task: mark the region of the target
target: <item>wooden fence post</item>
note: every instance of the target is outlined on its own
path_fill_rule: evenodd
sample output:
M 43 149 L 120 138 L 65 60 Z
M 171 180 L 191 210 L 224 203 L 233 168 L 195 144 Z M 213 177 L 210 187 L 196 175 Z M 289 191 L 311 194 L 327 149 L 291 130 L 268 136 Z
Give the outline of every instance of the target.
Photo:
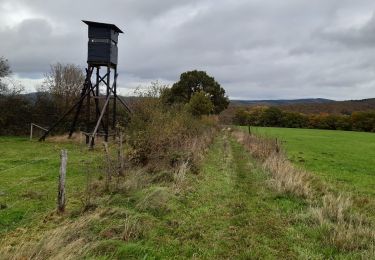
M 124 163 L 123 148 L 123 134 L 121 131 L 119 135 L 118 152 L 118 168 L 119 166 L 118 172 L 119 176 L 123 176 L 124 167 Z
M 103 144 L 106 156 L 106 165 L 107 163 L 106 172 L 106 178 L 105 187 L 108 192 L 109 189 L 109 185 L 111 181 L 111 161 L 108 147 L 108 143 L 107 142 L 103 142 Z
M 67 158 L 68 160 L 67 154 L 67 150 L 61 150 L 61 161 L 59 177 L 58 192 L 57 205 L 58 203 L 58 211 L 59 213 L 63 213 L 65 210 L 65 201 L 66 203 L 65 196 L 65 182 L 66 176 Z
M 31 122 L 30 127 L 30 142 L 32 140 L 33 134 L 33 125 Z
M 35 126 L 37 129 L 40 129 L 46 132 L 49 130 L 45 128 L 38 125 L 34 123 L 31 123 L 30 126 L 30 140 L 32 140 L 33 136 L 33 130 Z
M 279 142 L 277 137 L 275 140 L 276 153 L 279 153 L 280 151 L 280 147 Z

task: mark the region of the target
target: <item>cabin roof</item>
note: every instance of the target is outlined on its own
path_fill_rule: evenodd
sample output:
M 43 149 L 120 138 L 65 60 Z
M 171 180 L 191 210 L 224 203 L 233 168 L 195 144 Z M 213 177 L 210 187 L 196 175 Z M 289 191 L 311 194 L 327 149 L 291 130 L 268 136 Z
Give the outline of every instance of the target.
M 112 29 L 117 32 L 119 33 L 123 33 L 123 31 L 116 26 L 117 25 L 106 23 L 102 23 L 90 21 L 84 20 L 81 21 L 83 22 L 89 26 L 100 27 L 108 28 Z

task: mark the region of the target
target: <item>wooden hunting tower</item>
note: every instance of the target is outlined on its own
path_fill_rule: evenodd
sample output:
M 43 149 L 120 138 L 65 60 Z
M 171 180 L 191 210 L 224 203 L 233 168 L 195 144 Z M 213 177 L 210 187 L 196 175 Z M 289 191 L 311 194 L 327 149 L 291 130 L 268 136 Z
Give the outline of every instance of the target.
M 116 126 L 117 100 L 121 103 L 128 113 L 132 113 L 126 104 L 117 94 L 117 78 L 118 48 L 117 46 L 119 33 L 123 33 L 116 25 L 112 24 L 102 23 L 82 20 L 88 27 L 88 52 L 87 61 L 88 67 L 86 70 L 86 78 L 82 89 L 80 98 L 76 104 L 59 119 L 39 140 L 44 140 L 49 133 L 54 128 L 70 113 L 74 110 L 77 110 L 70 128 L 69 137 L 74 133 L 78 119 L 84 106 L 86 111 L 86 132 L 83 133 L 86 135 L 86 142 L 91 148 L 94 144 L 94 140 L 97 135 L 103 135 L 107 142 L 109 134 L 109 126 L 113 131 Z M 91 98 L 95 103 L 95 117 L 91 115 L 92 106 L 91 105 Z M 105 70 L 102 76 L 100 70 L 103 66 Z M 110 108 L 112 108 L 112 114 L 110 117 Z M 94 76 L 94 85 L 91 79 Z M 101 87 L 104 88 L 101 93 Z M 111 79 L 113 82 L 111 86 Z

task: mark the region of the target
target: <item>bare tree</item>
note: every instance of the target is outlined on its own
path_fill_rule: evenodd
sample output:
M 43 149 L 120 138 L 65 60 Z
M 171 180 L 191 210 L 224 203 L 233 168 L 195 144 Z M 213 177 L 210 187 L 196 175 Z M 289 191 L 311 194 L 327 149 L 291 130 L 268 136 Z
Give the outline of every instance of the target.
M 11 73 L 10 67 L 8 61 L 8 60 L 3 57 L 0 57 L 0 95 L 6 94 L 8 92 L 8 88 L 6 84 L 3 81 L 2 83 L 2 78 L 9 76 Z
M 45 79 L 43 83 L 42 89 L 52 94 L 57 104 L 60 109 L 65 110 L 73 104 L 78 97 L 84 82 L 84 74 L 82 70 L 77 66 L 73 64 L 65 64 L 57 63 L 52 65 L 49 73 L 45 74 Z

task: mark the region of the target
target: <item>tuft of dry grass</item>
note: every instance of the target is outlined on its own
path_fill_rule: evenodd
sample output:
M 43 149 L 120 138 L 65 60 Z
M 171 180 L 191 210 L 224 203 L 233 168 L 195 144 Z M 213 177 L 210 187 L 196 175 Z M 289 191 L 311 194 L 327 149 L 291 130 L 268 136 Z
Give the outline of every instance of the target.
M 242 131 L 236 130 L 238 131 L 232 131 L 232 134 L 236 139 L 239 143 L 243 144 L 246 149 L 251 153 L 253 157 L 262 161 L 263 161 L 269 157 L 274 153 L 282 153 L 281 145 L 279 141 L 277 140 L 260 137 L 254 135 L 250 135 Z
M 15 260 L 22 259 L 76 259 L 83 255 L 87 251 L 91 244 L 85 234 L 90 227 L 91 223 L 99 220 L 100 213 L 97 212 L 92 214 L 86 215 L 74 221 L 68 221 L 63 223 L 58 227 L 45 233 L 40 238 L 30 237 L 30 235 L 27 231 L 20 236 L 6 238 L 6 245 L 2 245 L 0 254 L 3 259 Z
M 271 173 L 272 178 L 270 181 L 271 186 L 273 186 L 277 191 L 285 193 L 290 193 L 302 197 L 307 198 L 312 198 L 313 194 L 310 183 L 310 177 L 308 173 L 302 170 L 296 168 L 288 161 L 281 155 L 277 153 L 272 153 L 263 163 L 263 168 Z
M 346 197 L 340 194 L 339 196 L 335 196 L 332 194 L 328 194 L 323 197 L 322 201 L 322 205 L 319 209 L 318 207 L 315 211 L 321 216 L 317 219 L 329 220 L 336 223 L 344 223 L 348 218 L 350 214 L 351 201 L 349 197 Z M 322 224 L 325 222 L 319 222 Z
M 168 188 L 164 187 L 150 187 L 152 188 L 146 190 L 144 196 L 141 197 L 136 206 L 137 209 L 141 211 L 148 211 L 157 215 L 162 215 L 170 210 L 169 202 L 172 198 L 174 196 L 170 192 Z
M 351 212 L 351 199 L 340 194 L 341 195 L 336 196 L 332 194 L 328 194 L 323 197 L 321 206 L 311 208 L 312 215 L 321 226 L 327 227 L 328 231 L 327 242 L 333 245 L 337 248 L 344 251 L 367 250 L 371 248 L 371 246 L 375 244 L 375 232 L 370 223 L 365 221 L 363 216 L 357 215 L 353 212 Z
M 86 259 L 87 255 L 92 253 L 102 242 L 108 240 L 131 241 L 139 239 L 143 237 L 147 228 L 150 224 L 147 219 L 139 215 L 134 215 L 121 208 L 110 208 L 98 209 L 88 214 L 85 214 L 75 219 L 69 219 L 56 215 L 51 215 L 59 225 L 42 233 L 39 229 L 43 227 L 38 227 L 34 230 L 27 229 L 19 230 L 13 235 L 8 234 L 2 242 L 0 249 L 0 259 L 14 260 L 25 259 L 33 259 L 37 260 L 52 259 Z M 98 234 L 94 233 L 100 228 L 107 227 Z
M 127 173 L 124 184 L 126 188 L 130 191 L 133 191 L 142 189 L 148 186 L 152 182 L 151 178 L 147 172 L 144 169 L 140 168 L 134 170 Z
M 48 141 L 52 142 L 61 143 L 68 142 L 81 144 L 85 143 L 85 137 L 82 132 L 77 132 L 73 134 L 71 138 L 69 138 L 67 134 L 59 135 L 48 136 Z
M 187 161 L 181 163 L 174 172 L 173 176 L 174 180 L 174 184 L 173 186 L 176 192 L 181 191 L 185 183 L 186 179 L 186 174 L 189 169 L 189 162 Z
M 360 222 L 353 221 L 355 222 L 345 222 L 337 224 L 332 226 L 329 232 L 330 232 L 328 237 L 329 241 L 326 241 L 333 245 L 337 248 L 341 250 L 348 251 L 363 250 L 367 250 L 371 249 L 371 247 L 375 245 L 375 232 L 372 227 L 371 227 Z M 372 260 L 375 256 L 375 254 L 372 254 Z
M 129 217 L 125 219 L 124 228 L 122 235 L 122 239 L 125 241 L 137 240 L 138 239 L 142 237 L 144 232 L 143 223 L 137 218 L 133 217 Z

